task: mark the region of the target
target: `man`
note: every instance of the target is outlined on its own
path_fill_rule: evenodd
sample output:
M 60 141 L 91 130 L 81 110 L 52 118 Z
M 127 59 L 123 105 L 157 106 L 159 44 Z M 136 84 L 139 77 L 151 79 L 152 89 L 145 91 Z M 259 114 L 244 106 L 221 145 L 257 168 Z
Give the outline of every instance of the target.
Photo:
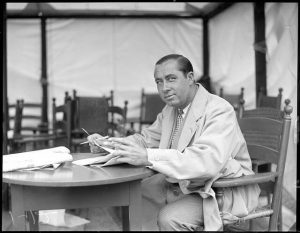
M 159 209 L 157 223 L 160 230 L 222 230 L 222 223 L 214 192 L 211 187 L 212 182 L 220 177 L 236 177 L 244 175 L 253 174 L 251 167 L 251 162 L 244 139 L 239 127 L 233 107 L 225 100 L 215 95 L 209 93 L 200 85 L 195 83 L 192 63 L 182 55 L 172 54 L 162 58 L 156 63 L 154 75 L 159 94 L 166 105 L 153 124 L 140 133 L 124 138 L 113 138 L 105 141 L 100 135 L 95 134 L 88 137 L 92 152 L 98 152 L 95 143 L 108 146 L 114 146 L 116 150 L 112 156 L 120 156 L 116 160 L 134 165 L 145 165 L 159 173 L 143 181 L 143 196 L 145 201 L 151 203 Z M 257 185 L 225 189 L 225 195 L 222 216 L 229 219 L 245 215 L 257 207 L 260 190 Z M 199 188 L 191 192 L 189 186 L 194 179 L 200 180 Z M 156 216 L 147 216 L 155 219 Z

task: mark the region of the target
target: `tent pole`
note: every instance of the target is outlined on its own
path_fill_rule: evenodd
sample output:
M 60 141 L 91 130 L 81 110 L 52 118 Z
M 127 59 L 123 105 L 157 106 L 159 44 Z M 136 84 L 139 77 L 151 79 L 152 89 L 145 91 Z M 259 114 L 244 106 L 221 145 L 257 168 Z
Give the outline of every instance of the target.
M 264 13 L 265 6 L 264 2 L 255 2 L 254 5 L 254 20 L 255 40 L 254 44 L 255 56 L 255 62 L 256 84 L 256 103 L 257 105 L 259 91 L 261 87 L 262 88 L 265 95 L 267 95 L 267 88 L 266 67 L 266 51 L 267 51 L 265 39 L 265 11 Z
M 209 36 L 208 23 L 208 19 L 209 18 L 205 17 L 203 19 L 203 75 L 200 79 L 199 82 L 210 92 L 212 92 L 210 83 L 209 70 Z
M 47 72 L 47 54 L 46 27 L 46 19 L 45 17 L 41 17 L 41 71 L 41 75 L 42 95 L 42 121 L 41 126 L 46 129 L 47 129 L 48 125 L 48 94 L 47 87 L 48 89 Z
M 3 32 L 2 40 L 3 50 L 3 77 L 3 104 L 2 103 L 3 111 L 2 125 L 3 135 L 2 155 L 7 154 L 7 133 L 8 127 L 7 129 L 9 118 L 8 119 L 7 99 L 7 39 L 7 29 L 6 10 L 6 3 L 4 3 L 2 9 Z

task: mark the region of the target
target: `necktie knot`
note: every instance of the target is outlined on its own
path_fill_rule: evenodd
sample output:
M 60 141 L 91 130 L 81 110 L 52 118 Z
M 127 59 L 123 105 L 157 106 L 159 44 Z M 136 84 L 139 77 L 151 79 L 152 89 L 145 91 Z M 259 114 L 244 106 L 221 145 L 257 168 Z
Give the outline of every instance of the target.
M 177 112 L 178 110 L 178 115 L 181 115 L 182 116 L 184 112 L 183 111 L 182 109 L 178 108 Z

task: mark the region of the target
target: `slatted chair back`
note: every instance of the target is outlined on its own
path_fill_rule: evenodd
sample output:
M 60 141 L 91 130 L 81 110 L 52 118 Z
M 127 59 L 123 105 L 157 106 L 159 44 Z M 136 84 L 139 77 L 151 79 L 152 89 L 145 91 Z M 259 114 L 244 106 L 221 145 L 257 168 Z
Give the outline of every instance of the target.
M 111 136 L 126 136 L 126 128 L 127 118 L 128 104 L 128 100 L 124 101 L 124 107 L 116 106 L 109 106 L 108 111 L 109 116 L 108 123 L 109 130 L 108 134 Z
M 158 112 L 159 114 L 166 104 L 165 104 L 157 93 L 146 93 L 144 89 L 145 88 L 142 89 L 141 98 L 140 116 L 139 123 L 139 131 L 141 132 L 143 125 L 149 125 L 153 123 L 156 119 L 158 114 Z
M 257 107 L 266 107 L 275 108 L 280 110 L 281 108 L 281 104 L 283 88 L 279 88 L 279 92 L 277 96 L 266 96 L 264 93 L 264 89 L 265 88 L 261 87 L 259 92 L 257 104 Z
M 233 106 L 235 111 L 239 116 L 240 112 L 244 107 L 245 100 L 244 99 L 244 89 L 245 88 L 241 87 L 241 91 L 240 94 L 224 94 L 224 90 L 222 86 L 220 89 L 219 96 L 226 100 Z
M 216 189 L 216 195 L 218 200 L 219 208 L 222 212 L 223 202 L 223 188 L 240 186 L 258 183 L 258 184 L 269 183 L 272 187 L 272 192 L 273 194 L 271 202 L 271 206 L 258 207 L 254 212 L 250 213 L 246 216 L 239 219 L 236 221 L 244 221 L 256 218 L 270 216 L 269 231 L 277 230 L 277 224 L 279 212 L 280 211 L 282 187 L 287 151 L 291 121 L 291 116 L 292 108 L 289 104 L 291 101 L 287 100 L 288 104 L 284 107 L 284 116 L 283 120 L 279 120 L 261 117 L 243 118 L 239 119 L 239 125 L 247 143 L 248 150 L 251 157 L 265 161 L 276 165 L 276 170 L 274 171 L 267 172 L 230 179 L 219 179 L 213 183 L 212 187 Z

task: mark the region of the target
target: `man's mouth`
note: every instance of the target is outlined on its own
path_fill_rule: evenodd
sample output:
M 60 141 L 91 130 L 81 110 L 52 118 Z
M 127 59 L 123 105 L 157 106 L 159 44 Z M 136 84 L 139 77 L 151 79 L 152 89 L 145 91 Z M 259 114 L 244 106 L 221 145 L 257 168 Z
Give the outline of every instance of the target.
M 163 97 L 167 100 L 172 99 L 174 95 L 169 95 L 167 96 Z

